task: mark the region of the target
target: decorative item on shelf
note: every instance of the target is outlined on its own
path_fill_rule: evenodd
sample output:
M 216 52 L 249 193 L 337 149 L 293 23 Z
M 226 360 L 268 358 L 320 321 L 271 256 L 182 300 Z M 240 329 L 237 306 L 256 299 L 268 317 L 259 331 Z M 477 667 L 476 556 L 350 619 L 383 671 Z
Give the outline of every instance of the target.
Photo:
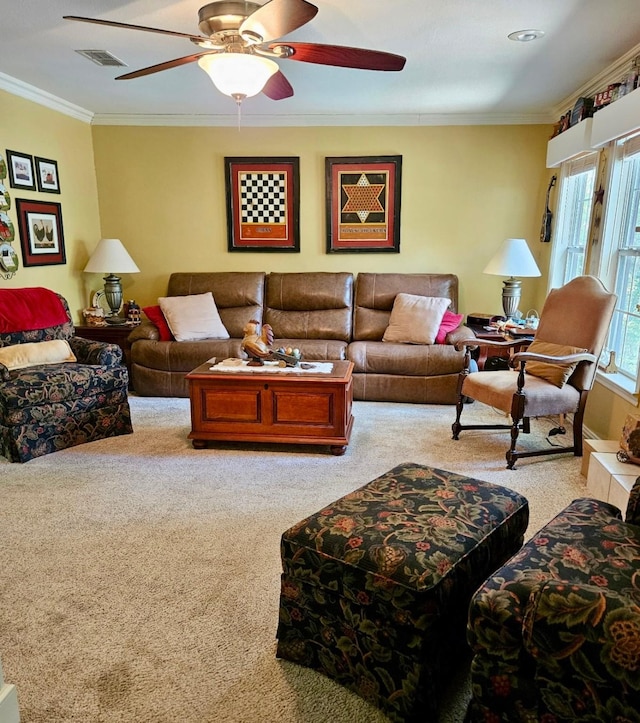
M 593 114 L 594 99 L 589 97 L 581 97 L 577 99 L 572 110 L 570 120 L 570 126 L 574 126 L 581 121 L 592 116 Z
M 616 353 L 613 349 L 609 353 L 609 360 L 603 371 L 609 374 L 618 373 L 618 368 L 616 362 Z
M 83 317 L 87 325 L 92 326 L 103 326 L 106 324 L 104 314 L 104 308 L 97 306 L 92 306 L 82 310 Z
M 108 273 L 105 277 L 104 294 L 109 306 L 110 312 L 106 319 L 107 324 L 123 324 L 127 322 L 126 318 L 119 316 L 123 301 L 121 278 L 116 273 L 139 273 L 139 269 L 119 239 L 109 239 L 103 238 L 98 244 L 85 267 L 83 272 Z
M 509 319 L 513 319 L 516 315 L 521 295 L 521 280 L 514 276 L 531 277 L 541 276 L 541 273 L 529 248 L 525 239 L 511 238 L 505 240 L 497 252 L 491 259 L 483 271 L 485 274 L 505 276 L 510 277 L 503 282 L 502 303 L 505 316 Z
M 130 300 L 126 306 L 126 313 L 127 323 L 133 325 L 139 325 L 141 322 L 141 309 L 139 305 L 134 300 Z
M 606 89 L 600 92 L 595 94 L 593 109 L 594 112 L 611 103 L 618 97 L 618 90 L 620 86 L 620 83 L 615 83 L 608 85 Z
M 640 415 L 632 414 L 628 414 L 624 424 L 620 441 L 620 448 L 617 454 L 618 461 L 640 465 Z
M 534 309 L 530 309 L 526 314 L 525 321 L 525 328 L 532 330 L 537 330 L 539 322 L 539 316 L 538 312 Z

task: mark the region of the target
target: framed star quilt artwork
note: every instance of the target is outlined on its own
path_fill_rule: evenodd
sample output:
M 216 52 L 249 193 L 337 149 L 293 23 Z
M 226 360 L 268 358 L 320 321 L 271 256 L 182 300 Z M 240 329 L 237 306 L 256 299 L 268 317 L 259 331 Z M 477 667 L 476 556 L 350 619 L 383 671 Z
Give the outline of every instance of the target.
M 329 157 L 325 158 L 326 195 L 327 253 L 358 252 L 377 252 L 400 253 L 400 213 L 402 156 L 379 156 L 375 157 Z

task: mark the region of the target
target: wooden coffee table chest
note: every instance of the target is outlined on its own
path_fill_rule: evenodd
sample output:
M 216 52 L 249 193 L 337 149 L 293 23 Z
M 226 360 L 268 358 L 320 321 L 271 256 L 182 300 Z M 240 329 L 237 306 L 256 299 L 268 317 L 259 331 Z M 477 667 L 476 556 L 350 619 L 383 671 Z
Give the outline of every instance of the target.
M 239 371 L 211 371 L 211 362 L 199 366 L 186 376 L 189 384 L 192 429 L 189 435 L 194 448 L 204 448 L 208 441 L 224 441 L 328 445 L 334 455 L 343 455 L 348 445 L 353 424 L 352 407 L 352 363 L 347 361 L 333 361 L 331 373 L 317 373 L 292 370 L 265 372 Z

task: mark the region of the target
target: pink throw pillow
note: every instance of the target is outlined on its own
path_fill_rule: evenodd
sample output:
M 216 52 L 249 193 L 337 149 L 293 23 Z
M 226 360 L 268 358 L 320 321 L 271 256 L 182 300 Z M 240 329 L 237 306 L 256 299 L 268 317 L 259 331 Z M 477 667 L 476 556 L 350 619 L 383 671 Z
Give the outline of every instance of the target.
M 448 310 L 444 314 L 443 318 L 436 336 L 435 342 L 438 344 L 445 344 L 446 335 L 451 331 L 457 328 L 463 320 L 463 314 L 456 314 Z
M 158 329 L 161 342 L 162 341 L 172 341 L 174 338 L 161 309 L 159 305 L 144 307 L 142 310 L 152 324 L 153 323 Z

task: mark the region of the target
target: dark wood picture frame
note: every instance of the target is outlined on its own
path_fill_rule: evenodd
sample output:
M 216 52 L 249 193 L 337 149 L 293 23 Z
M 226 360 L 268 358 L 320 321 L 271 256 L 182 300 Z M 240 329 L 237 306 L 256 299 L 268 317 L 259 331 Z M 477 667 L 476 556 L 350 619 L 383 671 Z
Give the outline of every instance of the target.
M 35 163 L 35 173 L 38 187 L 38 191 L 49 193 L 60 193 L 60 185 L 57 161 L 36 156 L 34 159 Z
M 61 204 L 57 203 L 23 199 L 16 199 L 16 206 L 24 267 L 48 265 L 58 265 L 66 263 L 66 257 L 62 219 Z
M 225 157 L 225 170 L 228 240 L 228 251 L 261 252 L 300 252 L 299 215 L 299 157 Z
M 11 187 L 26 190 L 36 190 L 36 185 L 34 172 L 33 157 L 30 155 L 6 149 L 7 160 L 7 164 L 9 175 L 9 182 Z
M 400 217 L 402 156 L 377 156 L 373 157 L 329 157 L 325 158 L 327 253 L 363 252 L 400 253 Z

